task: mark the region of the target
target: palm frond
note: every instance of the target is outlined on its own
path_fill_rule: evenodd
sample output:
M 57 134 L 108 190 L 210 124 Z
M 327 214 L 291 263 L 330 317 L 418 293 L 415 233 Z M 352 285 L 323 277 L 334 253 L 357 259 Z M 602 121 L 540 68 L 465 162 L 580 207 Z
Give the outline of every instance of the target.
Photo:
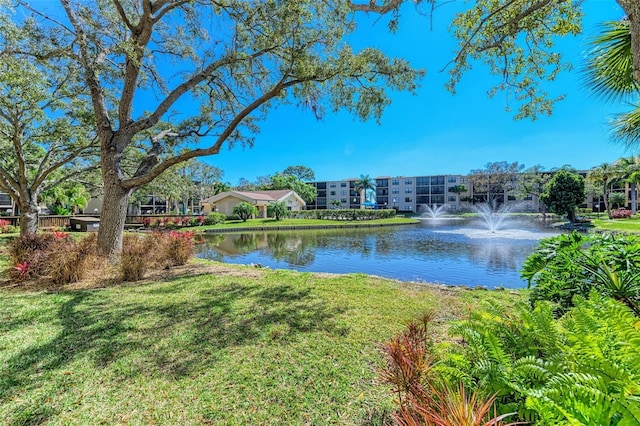
M 635 80 L 633 74 L 633 59 L 631 47 L 631 34 L 628 20 L 605 22 L 600 34 L 592 39 L 590 43 L 592 48 L 587 54 L 586 67 L 583 80 L 593 90 L 595 94 L 609 101 L 617 101 L 626 99 L 630 96 L 636 96 L 640 86 Z

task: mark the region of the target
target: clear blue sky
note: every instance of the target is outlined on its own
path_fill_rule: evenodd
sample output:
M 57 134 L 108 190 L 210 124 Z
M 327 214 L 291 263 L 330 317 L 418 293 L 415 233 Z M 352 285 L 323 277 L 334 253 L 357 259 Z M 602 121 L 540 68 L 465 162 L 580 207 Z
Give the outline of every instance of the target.
M 319 122 L 310 111 L 289 106 L 277 108 L 262 125 L 253 148 L 224 149 L 220 154 L 204 160 L 224 170 L 224 180 L 234 184 L 242 177 L 253 181 L 257 176 L 272 174 L 292 165 L 303 165 L 313 168 L 318 180 L 337 180 L 361 175 L 380 176 L 408 176 L 442 174 L 465 174 L 492 161 L 516 161 L 529 167 L 538 164 L 548 169 L 568 164 L 579 169 L 585 169 L 632 154 L 610 140 L 608 121 L 613 114 L 624 111 L 625 106 L 606 104 L 589 93 L 581 82 L 579 72 L 588 37 L 596 33 L 601 22 L 620 19 L 624 14 L 614 0 L 586 0 L 583 35 L 562 40 L 559 45 L 575 68 L 547 86 L 547 91 L 554 95 L 567 94 L 566 99 L 557 104 L 553 117 L 544 116 L 533 122 L 529 120 L 513 121 L 513 113 L 505 112 L 506 96 L 500 93 L 490 100 L 485 96 L 493 78 L 479 63 L 463 79 L 454 97 L 443 88 L 448 75 L 439 71 L 452 57 L 455 44 L 447 32 L 451 14 L 460 3 L 442 7 L 435 13 L 432 32 L 427 18 L 414 13 L 412 4 L 403 11 L 399 32 L 393 36 L 386 30 L 384 18 L 376 23 L 377 16 L 360 16 L 358 32 L 354 38 L 355 46 L 371 46 L 380 48 L 389 55 L 408 58 L 415 67 L 426 69 L 427 73 L 415 97 L 405 93 L 392 93 L 393 102 L 384 113 L 380 126 L 373 121 L 362 122 L 345 113 L 327 115 Z

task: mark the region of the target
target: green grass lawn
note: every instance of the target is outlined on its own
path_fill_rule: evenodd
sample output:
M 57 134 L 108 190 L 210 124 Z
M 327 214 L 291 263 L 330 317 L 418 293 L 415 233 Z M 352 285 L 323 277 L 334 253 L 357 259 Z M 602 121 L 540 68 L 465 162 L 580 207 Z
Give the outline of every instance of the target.
M 230 425 L 261 424 L 374 424 L 390 414 L 392 397 L 375 375 L 382 361 L 379 344 L 401 329 L 404 322 L 426 310 L 436 310 L 440 315 L 442 327 L 483 299 L 492 303 L 512 303 L 520 294 L 402 284 L 359 274 L 334 276 L 197 262 L 198 268 L 215 267 L 219 270 L 171 279 L 90 290 L 35 292 L 0 290 L 0 411 L 4 424 L 45 424 L 68 425 L 105 424 L 217 424 Z
M 607 219 L 593 219 L 592 223 L 596 229 L 615 231 L 628 232 L 635 232 L 640 233 L 640 219 L 615 219 L 611 220 Z
M 419 223 L 419 220 L 410 218 L 398 217 L 389 219 L 381 219 L 361 221 L 344 221 L 313 219 L 286 219 L 276 220 L 272 218 L 260 219 L 250 219 L 245 222 L 238 220 L 228 220 L 222 224 L 190 228 L 185 229 L 203 230 L 210 229 L 228 229 L 250 227 L 275 227 L 318 226 L 333 226 L 337 227 L 344 226 L 367 226 L 390 225 L 398 225 Z

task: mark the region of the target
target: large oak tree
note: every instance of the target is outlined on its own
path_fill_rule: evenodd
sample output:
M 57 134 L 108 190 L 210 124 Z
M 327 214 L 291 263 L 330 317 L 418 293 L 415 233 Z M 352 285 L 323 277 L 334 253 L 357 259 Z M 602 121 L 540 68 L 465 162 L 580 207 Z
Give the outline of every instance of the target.
M 223 145 L 250 144 L 258 121 L 277 103 L 293 103 L 309 107 L 319 116 L 326 105 L 333 110 L 344 108 L 362 118 L 379 117 L 388 101 L 388 89 L 412 90 L 421 73 L 401 59 L 390 59 L 374 48 L 354 52 L 344 40 L 355 29 L 354 12 L 388 13 L 391 30 L 399 24 L 400 10 L 407 0 L 354 1 L 268 0 L 259 1 L 169 0 L 97 0 L 85 1 L 59 0 L 65 16 L 54 16 L 23 1 L 17 9 L 30 13 L 65 49 L 62 57 L 82 68 L 84 81 L 89 90 L 100 148 L 105 197 L 98 243 L 102 253 L 116 257 L 121 249 L 126 208 L 130 194 L 172 166 L 195 157 L 219 153 Z M 506 90 L 516 101 L 519 117 L 550 113 L 554 99 L 541 89 L 540 81 L 551 79 L 567 65 L 553 49 L 554 37 L 580 32 L 581 3 L 562 0 L 476 0 L 453 20 L 454 35 L 459 39 L 459 51 L 450 64 L 451 90 L 475 61 L 482 61 L 502 80 L 491 92 Z M 640 74 L 639 3 L 631 0 L 617 1 L 630 18 L 636 79 Z M 122 166 L 123 157 L 133 145 L 144 154 L 133 172 L 127 173 Z M 443 2 L 418 0 L 415 7 L 432 9 Z
M 257 122 L 277 103 L 298 103 L 317 111 L 328 105 L 334 110 L 345 108 L 363 119 L 379 118 L 385 105 L 389 103 L 388 90 L 412 90 L 420 73 L 402 59 L 391 59 L 373 48 L 355 52 L 345 42 L 345 36 L 353 30 L 352 11 L 342 1 L 258 1 L 112 0 L 82 1 L 60 0 L 65 16 L 53 16 L 25 3 L 19 5 L 40 20 L 42 28 L 49 28 L 65 48 L 64 57 L 83 68 L 83 80 L 89 89 L 101 152 L 104 198 L 98 242 L 99 251 L 114 258 L 121 252 L 123 228 L 129 197 L 135 189 L 150 182 L 168 168 L 192 158 L 219 153 L 224 144 L 251 144 Z M 145 152 L 133 173 L 127 173 L 122 163 L 132 146 Z
M 39 41 L 40 50 L 32 51 L 31 41 L 42 36 L 27 18 L 21 26 L 17 26 L 0 9 L 0 153 L 0 189 L 9 194 L 20 213 L 20 235 L 32 234 L 37 231 L 39 206 L 43 194 L 64 183 L 73 180 L 77 183 L 85 173 L 97 168 L 97 140 L 93 132 L 92 117 L 85 104 L 78 100 L 86 87 L 78 77 L 78 68 L 68 67 L 62 73 L 59 68 L 60 64 L 68 62 L 49 54 L 57 49 L 57 45 L 46 38 Z

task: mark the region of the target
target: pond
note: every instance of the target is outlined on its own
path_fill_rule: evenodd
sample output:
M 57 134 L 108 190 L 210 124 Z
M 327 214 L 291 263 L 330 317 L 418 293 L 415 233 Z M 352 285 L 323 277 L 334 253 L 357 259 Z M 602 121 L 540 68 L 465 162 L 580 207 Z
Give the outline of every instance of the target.
M 206 235 L 204 244 L 197 246 L 198 257 L 230 263 L 245 264 L 259 264 L 268 268 L 333 273 L 347 273 L 358 272 L 406 281 L 428 282 L 457 285 L 516 288 L 526 287 L 526 282 L 520 278 L 519 271 L 525 258 L 535 249 L 538 239 L 558 233 L 538 221 L 527 219 L 511 219 L 502 224 L 494 233 L 478 220 L 453 218 L 449 219 L 422 219 L 419 224 L 388 227 L 341 229 L 250 232 Z

